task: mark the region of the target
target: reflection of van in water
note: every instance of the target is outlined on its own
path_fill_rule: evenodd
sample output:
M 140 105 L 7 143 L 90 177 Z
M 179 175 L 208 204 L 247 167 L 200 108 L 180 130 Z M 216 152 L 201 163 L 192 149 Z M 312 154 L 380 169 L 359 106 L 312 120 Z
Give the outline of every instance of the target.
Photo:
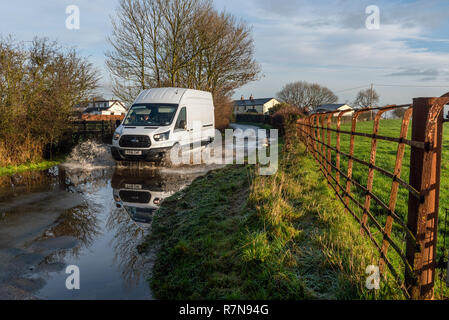
M 129 215 L 131 219 L 143 228 L 148 228 L 151 224 L 155 212 L 160 206 L 163 200 L 173 194 L 173 192 L 166 192 L 157 185 L 152 183 L 148 184 L 146 180 L 133 177 L 124 179 L 119 176 L 114 176 L 112 181 L 113 195 L 115 201 L 118 207 L 123 207 Z
M 160 206 L 163 201 L 178 191 L 192 180 L 189 176 L 166 174 L 153 170 L 149 171 L 116 170 L 111 180 L 111 184 L 113 191 L 113 197 L 117 207 L 123 207 L 129 215 L 131 219 L 144 229 L 150 226 L 155 212 Z
M 111 152 L 115 160 L 135 160 L 160 161 L 174 146 L 200 142 L 204 145 L 213 141 L 215 133 L 214 105 L 211 93 L 197 90 L 176 88 L 156 88 L 142 91 L 133 104 L 123 121 L 114 134 Z

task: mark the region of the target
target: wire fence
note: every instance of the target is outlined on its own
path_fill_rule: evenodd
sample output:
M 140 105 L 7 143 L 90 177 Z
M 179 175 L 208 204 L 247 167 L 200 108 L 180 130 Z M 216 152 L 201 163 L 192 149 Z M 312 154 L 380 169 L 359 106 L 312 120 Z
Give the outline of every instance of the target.
M 346 209 L 360 225 L 361 233 L 367 236 L 379 253 L 379 268 L 382 275 L 386 276 L 388 269 L 407 299 L 424 299 L 433 297 L 439 187 L 440 175 L 443 110 L 449 99 L 447 95 L 440 98 L 418 98 L 410 105 L 392 105 L 380 108 L 368 108 L 355 111 L 349 110 L 313 114 L 299 119 L 297 125 L 299 135 L 307 150 L 313 155 L 328 183 Z M 383 116 L 388 113 L 400 108 L 405 109 L 397 136 L 380 134 Z M 380 143 L 395 144 L 395 161 L 387 167 L 381 167 L 376 160 Z M 396 208 L 401 189 L 408 193 L 408 213 L 402 214 L 397 212 Z M 369 156 L 364 158 L 356 153 L 356 144 L 361 138 L 371 142 Z M 360 119 L 374 114 L 371 133 L 357 128 Z M 388 200 L 373 189 L 375 179 L 382 179 L 382 185 L 389 190 Z M 404 159 L 409 170 L 409 177 L 404 178 L 401 174 L 404 168 Z M 342 124 L 342 119 L 352 117 L 349 125 Z M 349 142 L 349 149 L 342 147 L 342 142 Z M 353 176 L 356 165 L 357 177 Z M 410 153 L 410 159 L 403 158 Z

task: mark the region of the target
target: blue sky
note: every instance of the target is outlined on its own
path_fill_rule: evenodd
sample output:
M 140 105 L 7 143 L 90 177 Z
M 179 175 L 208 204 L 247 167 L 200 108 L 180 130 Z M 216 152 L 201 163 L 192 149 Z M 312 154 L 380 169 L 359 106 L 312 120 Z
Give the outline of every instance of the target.
M 224 9 L 252 26 L 257 60 L 262 66 L 263 76 L 260 80 L 237 90 L 234 97 L 246 96 L 265 97 L 274 96 L 288 82 L 300 80 L 320 83 L 330 88 L 339 96 L 340 102 L 352 102 L 358 90 L 348 90 L 374 83 L 383 104 L 399 103 L 410 103 L 413 97 L 424 96 L 439 96 L 449 91 L 449 0 L 388 1 L 319 0 L 214 0 L 215 6 L 220 10 Z M 45 36 L 76 48 L 99 68 L 103 75 L 103 92 L 107 99 L 111 97 L 108 78 L 104 65 L 104 53 L 107 49 L 106 37 L 111 31 L 109 16 L 114 14 L 118 1 L 114 0 L 17 0 L 0 2 L 0 35 L 12 34 L 17 40 L 30 41 L 35 36 Z M 81 15 L 81 30 L 65 29 L 66 7 L 73 4 L 79 6 Z M 380 30 L 368 30 L 365 26 L 366 15 L 365 8 L 369 5 L 377 5 L 380 10 Z M 384 86 L 380 85 L 407 85 L 412 87 Z

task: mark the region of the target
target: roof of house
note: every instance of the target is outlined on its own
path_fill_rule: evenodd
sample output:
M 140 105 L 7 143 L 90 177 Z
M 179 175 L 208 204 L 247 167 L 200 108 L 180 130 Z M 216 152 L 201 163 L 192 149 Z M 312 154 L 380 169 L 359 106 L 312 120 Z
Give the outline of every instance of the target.
M 119 102 L 119 100 L 95 100 L 93 101 L 89 101 L 89 103 L 102 103 L 115 102 Z
M 274 99 L 275 98 L 259 98 L 261 99 L 256 99 L 248 100 L 250 99 L 244 100 L 235 100 L 234 103 L 237 106 L 241 107 L 248 106 L 252 106 L 263 105 L 270 101 Z
M 104 101 L 93 101 L 92 103 L 96 104 L 97 103 L 103 103 L 114 102 L 112 105 L 104 107 L 104 105 L 97 107 L 90 107 L 86 108 L 83 112 L 85 113 L 89 113 L 95 111 L 106 111 L 113 107 L 115 104 L 119 103 L 122 105 L 119 105 L 123 107 L 123 104 L 120 103 L 120 101 L 116 100 L 106 100 Z M 125 106 L 124 108 L 126 109 Z
M 325 105 L 321 105 L 316 108 L 315 111 L 323 110 L 324 111 L 335 111 L 344 106 L 346 106 L 351 107 L 346 104 L 327 104 Z

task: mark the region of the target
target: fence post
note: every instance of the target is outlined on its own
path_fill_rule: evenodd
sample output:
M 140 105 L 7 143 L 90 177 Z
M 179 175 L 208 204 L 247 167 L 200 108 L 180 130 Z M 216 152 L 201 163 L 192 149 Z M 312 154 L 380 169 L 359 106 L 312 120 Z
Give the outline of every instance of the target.
M 436 257 L 437 235 L 439 204 L 440 174 L 442 143 L 443 115 L 442 109 L 444 105 L 439 105 L 436 98 L 415 98 L 413 104 L 412 140 L 425 143 L 426 149 L 411 147 L 409 184 L 421 193 L 421 199 L 417 199 L 410 194 L 408 205 L 408 217 L 407 226 L 415 237 L 417 242 L 407 237 L 406 257 L 414 272 L 414 276 L 406 273 L 405 278 L 406 287 L 412 299 L 434 299 L 434 288 Z

